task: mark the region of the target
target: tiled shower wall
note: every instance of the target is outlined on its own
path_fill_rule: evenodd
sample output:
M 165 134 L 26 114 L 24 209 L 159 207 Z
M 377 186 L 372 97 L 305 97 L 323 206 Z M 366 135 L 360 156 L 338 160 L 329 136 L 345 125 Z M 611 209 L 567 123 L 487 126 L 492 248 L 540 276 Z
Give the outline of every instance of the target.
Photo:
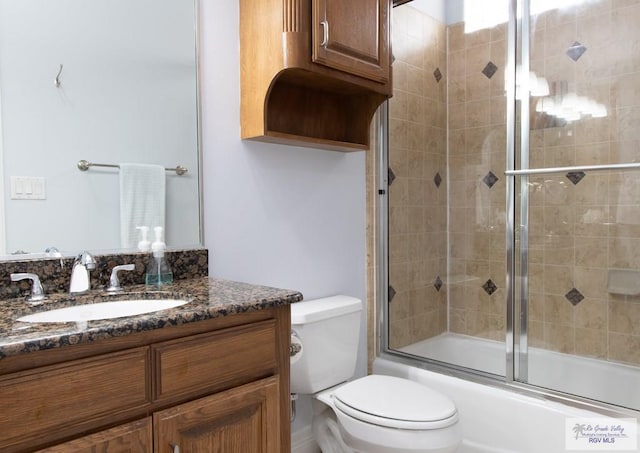
M 389 217 L 390 347 L 397 348 L 434 336 L 446 330 L 447 314 L 443 283 L 437 277 L 446 273 L 446 70 L 446 25 L 407 6 L 394 9 L 392 38 L 395 61 L 393 65 L 394 95 L 390 103 L 389 184 Z
M 634 281 L 640 280 L 640 169 L 622 172 L 579 172 L 530 177 L 530 283 L 529 338 L 532 345 L 570 353 L 640 364 L 640 297 L 620 295 L 609 292 L 607 285 L 609 269 L 639 269 Z M 611 1 L 599 0 L 563 12 L 548 12 L 532 20 L 532 69 L 551 83 L 566 82 L 570 91 L 593 99 L 607 106 L 608 117 L 583 119 L 560 127 L 536 129 L 531 132 L 530 163 L 531 168 L 632 162 L 640 160 L 640 31 L 640 1 Z M 532 125 L 539 119 L 534 113 Z
M 462 23 L 447 27 L 405 5 L 394 10 L 394 97 L 390 103 L 390 166 L 395 178 L 390 188 L 390 282 L 395 294 L 390 304 L 390 347 L 398 348 L 447 330 L 446 291 L 450 293 L 448 320 L 450 331 L 503 341 L 505 329 L 505 117 L 504 72 L 506 53 L 505 25 L 465 35 Z M 530 178 L 530 293 L 529 328 L 531 345 L 565 352 L 640 364 L 640 297 L 611 294 L 606 288 L 609 268 L 640 269 L 640 170 L 624 172 L 549 175 Z M 551 82 L 567 82 L 569 90 L 607 105 L 608 117 L 600 119 L 585 119 L 560 127 L 545 127 L 533 113 L 529 166 L 538 167 L 629 162 L 640 160 L 640 28 L 640 1 L 599 0 L 564 12 L 550 11 L 532 20 L 531 69 Z M 446 260 L 446 208 L 449 214 L 449 273 Z M 446 128 L 448 124 L 449 172 L 446 161 Z M 448 69 L 446 65 L 445 31 L 448 35 Z
M 506 100 L 504 88 L 506 53 L 506 25 L 502 25 L 468 34 L 464 34 L 464 23 L 448 26 L 449 42 L 449 170 L 450 196 L 449 200 L 450 272 L 447 281 L 450 294 L 450 331 L 470 335 L 503 341 L 505 337 L 505 198 Z

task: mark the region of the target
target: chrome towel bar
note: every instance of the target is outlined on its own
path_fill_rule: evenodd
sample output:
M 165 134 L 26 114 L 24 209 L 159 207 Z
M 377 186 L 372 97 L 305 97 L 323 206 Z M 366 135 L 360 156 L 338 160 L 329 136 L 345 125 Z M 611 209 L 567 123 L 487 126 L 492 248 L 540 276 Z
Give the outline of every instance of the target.
M 109 164 L 93 163 L 86 160 L 80 160 L 77 164 L 78 169 L 82 171 L 87 171 L 91 167 L 102 167 L 115 168 L 119 168 L 119 165 L 115 164 Z M 177 175 L 181 176 L 188 172 L 188 169 L 183 166 L 179 165 L 174 168 L 165 168 L 166 171 L 174 171 Z
M 640 163 L 625 163 L 623 164 L 615 164 L 593 165 L 578 166 L 556 167 L 531 169 L 509 170 L 505 171 L 505 176 L 521 176 L 541 174 L 546 174 L 570 172 L 589 171 L 621 170 L 640 169 Z

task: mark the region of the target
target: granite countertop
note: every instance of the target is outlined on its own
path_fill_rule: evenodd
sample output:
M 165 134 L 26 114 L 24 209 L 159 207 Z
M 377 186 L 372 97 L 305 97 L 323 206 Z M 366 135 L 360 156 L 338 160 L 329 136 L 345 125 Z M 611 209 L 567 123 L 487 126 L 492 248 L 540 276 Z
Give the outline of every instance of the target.
M 37 307 L 27 303 L 24 298 L 0 300 L 0 359 L 30 352 L 84 343 L 151 330 L 235 314 L 275 307 L 301 301 L 303 296 L 298 291 L 279 289 L 206 277 L 177 281 L 158 290 L 140 285 L 125 287 L 123 293 L 112 295 L 101 289 L 79 296 L 60 293 L 48 295 L 49 299 Z M 187 297 L 191 302 L 175 308 L 135 316 L 78 323 L 28 323 L 16 320 L 22 316 L 42 311 L 89 303 L 128 299 L 179 298 Z

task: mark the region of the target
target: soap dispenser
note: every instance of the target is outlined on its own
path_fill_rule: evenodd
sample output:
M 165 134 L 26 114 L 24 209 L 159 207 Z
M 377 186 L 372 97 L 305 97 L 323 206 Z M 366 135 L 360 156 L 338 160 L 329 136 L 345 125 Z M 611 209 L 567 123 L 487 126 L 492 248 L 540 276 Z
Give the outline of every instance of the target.
M 148 239 L 148 235 L 149 227 L 147 226 L 137 226 L 136 229 L 141 231 L 140 232 L 140 240 L 138 243 L 138 250 L 140 251 L 147 252 L 151 250 L 151 243 Z
M 145 275 L 145 282 L 147 285 L 160 286 L 172 283 L 173 281 L 173 274 L 169 265 L 165 257 L 166 245 L 162 240 L 163 227 L 158 226 L 154 228 L 155 236 L 155 241 L 151 244 L 152 256 Z

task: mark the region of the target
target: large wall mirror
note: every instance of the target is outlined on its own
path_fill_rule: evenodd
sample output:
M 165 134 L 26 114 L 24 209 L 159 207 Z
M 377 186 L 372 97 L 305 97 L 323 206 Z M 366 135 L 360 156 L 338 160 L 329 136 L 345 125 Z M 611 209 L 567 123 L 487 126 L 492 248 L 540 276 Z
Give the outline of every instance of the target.
M 119 168 L 92 167 L 87 171 L 78 170 L 77 163 L 81 160 L 104 164 L 136 163 L 161 165 L 168 168 L 183 166 L 189 171 L 181 176 L 173 171 L 166 171 L 166 240 L 169 248 L 201 246 L 199 127 L 197 55 L 197 0 L 0 0 L 0 156 L 2 164 L 0 192 L 0 255 L 13 259 L 28 257 L 54 246 L 66 255 L 82 250 L 111 251 L 129 247 L 121 243 Z

